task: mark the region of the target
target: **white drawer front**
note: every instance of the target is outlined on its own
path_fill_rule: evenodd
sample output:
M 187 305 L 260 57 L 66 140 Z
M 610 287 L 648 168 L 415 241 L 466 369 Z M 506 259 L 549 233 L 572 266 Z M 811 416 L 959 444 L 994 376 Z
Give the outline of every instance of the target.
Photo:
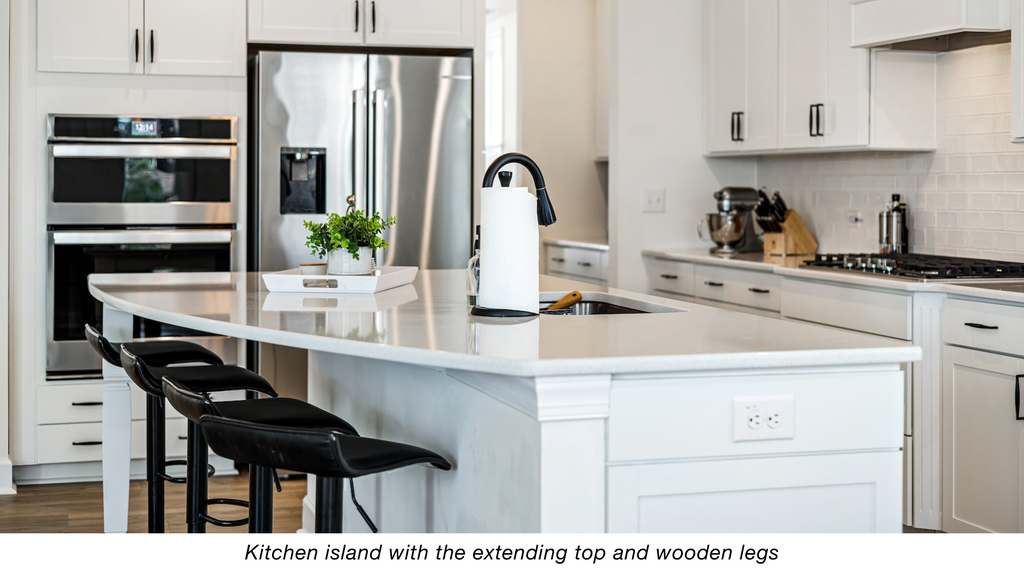
M 784 317 L 797 319 L 909 341 L 912 337 L 912 298 L 909 294 L 888 292 L 785 278 L 782 283 L 782 313 Z
M 50 385 L 37 387 L 37 424 L 56 424 L 90 422 L 102 422 L 102 416 L 103 384 L 75 384 L 73 385 Z
M 702 298 L 773 311 L 779 311 L 781 307 L 781 278 L 772 273 L 713 266 L 697 265 L 695 283 L 696 296 Z
M 607 280 L 607 275 L 604 270 L 602 260 L 602 251 L 590 250 L 576 248 L 565 248 L 566 265 L 565 272 L 576 276 L 589 277 L 603 280 Z
M 546 249 L 546 269 L 548 272 L 567 273 L 568 257 L 566 253 L 567 249 L 563 247 L 549 245 Z
M 784 374 L 777 375 L 627 380 L 613 380 L 608 426 L 609 460 L 614 462 L 686 458 L 731 457 L 753 454 L 798 453 L 839 450 L 900 449 L 904 441 L 903 413 L 904 375 L 902 371 L 873 371 L 860 373 Z M 734 439 L 734 399 L 758 396 L 791 396 L 794 408 L 793 438 L 740 441 Z
M 942 315 L 943 331 L 943 339 L 945 343 L 1005 353 L 1024 357 L 1024 306 L 1006 305 L 949 298 L 944 302 Z
M 37 463 L 42 464 L 97 461 L 102 460 L 102 423 L 81 423 L 73 424 L 44 425 L 36 427 L 37 449 Z M 185 438 L 187 430 L 187 420 L 179 418 L 166 422 L 166 448 L 168 458 L 181 458 L 187 454 L 187 442 Z M 146 458 L 146 436 L 145 421 L 140 420 L 131 422 L 131 458 L 137 459 Z
M 651 289 L 690 296 L 694 294 L 695 265 L 691 263 L 659 259 L 651 259 L 649 270 Z

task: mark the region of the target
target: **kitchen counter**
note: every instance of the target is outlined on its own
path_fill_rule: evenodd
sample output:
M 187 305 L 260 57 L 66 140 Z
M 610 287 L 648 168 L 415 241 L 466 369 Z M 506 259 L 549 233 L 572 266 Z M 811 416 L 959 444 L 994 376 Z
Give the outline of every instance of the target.
M 920 359 L 921 349 L 902 342 L 770 319 L 597 286 L 581 286 L 586 298 L 662 313 L 594 316 L 542 316 L 523 321 L 484 319 L 467 315 L 463 271 L 421 271 L 412 285 L 372 295 L 347 296 L 270 294 L 257 274 L 91 275 L 90 292 L 105 305 L 105 314 L 131 314 L 214 333 L 309 350 L 308 401 L 343 415 L 364 435 L 423 445 L 454 461 L 455 470 L 448 473 L 418 468 L 358 480 L 360 496 L 382 528 L 389 531 L 773 531 L 898 531 L 900 527 L 903 407 L 903 374 L 898 364 Z M 541 276 L 542 300 L 551 301 L 582 285 L 578 282 Z M 840 513 L 822 516 L 817 495 L 855 499 Z M 366 530 L 354 510 L 346 509 L 346 530 Z M 105 416 L 104 436 L 115 434 L 124 416 Z M 768 499 L 757 511 L 740 514 L 759 493 Z M 717 507 L 721 514 L 688 514 L 693 505 Z M 784 425 L 760 426 L 777 408 Z M 660 496 L 667 505 L 651 512 L 646 502 Z M 121 460 L 105 452 L 104 466 L 117 467 Z M 111 395 L 127 386 L 112 376 Z M 312 496 L 307 496 L 306 525 L 312 521 Z M 745 425 L 752 410 L 759 424 Z M 850 416 L 836 424 L 836 411 Z
M 572 248 L 579 248 L 606 252 L 610 249 L 607 241 L 599 240 L 586 240 L 582 241 L 552 238 L 542 239 L 542 244 Z

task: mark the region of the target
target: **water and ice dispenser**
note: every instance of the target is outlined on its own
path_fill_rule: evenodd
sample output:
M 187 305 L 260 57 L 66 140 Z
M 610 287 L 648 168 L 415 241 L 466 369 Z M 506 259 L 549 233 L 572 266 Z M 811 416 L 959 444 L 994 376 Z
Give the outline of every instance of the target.
M 326 183 L 325 172 L 326 148 L 281 148 L 280 157 L 281 177 L 280 214 L 326 214 Z

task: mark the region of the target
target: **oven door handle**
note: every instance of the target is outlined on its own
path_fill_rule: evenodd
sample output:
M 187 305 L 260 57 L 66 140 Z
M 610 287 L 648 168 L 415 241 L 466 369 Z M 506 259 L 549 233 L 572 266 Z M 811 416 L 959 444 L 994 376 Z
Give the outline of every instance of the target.
M 211 145 L 105 145 L 83 144 L 52 144 L 52 154 L 54 158 L 169 158 L 192 159 L 232 159 L 235 151 L 235 146 Z
M 114 231 L 62 231 L 52 232 L 54 245 L 90 245 L 149 244 L 228 244 L 232 241 L 233 231 L 229 230 L 118 230 Z

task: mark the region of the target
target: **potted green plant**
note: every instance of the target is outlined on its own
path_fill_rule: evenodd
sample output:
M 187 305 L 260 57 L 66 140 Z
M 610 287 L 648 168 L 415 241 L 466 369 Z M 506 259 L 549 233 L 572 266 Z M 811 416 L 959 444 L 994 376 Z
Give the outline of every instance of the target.
M 327 221 L 322 223 L 304 221 L 304 226 L 310 233 L 307 237 L 306 246 L 312 250 L 312 255 L 322 258 L 326 255 L 328 259 L 328 274 L 337 275 L 348 275 L 367 274 L 373 271 L 372 251 L 387 249 L 388 243 L 380 236 L 383 232 L 395 224 L 395 217 L 383 218 L 378 212 L 370 216 L 364 215 L 362 211 L 356 210 L 342 215 L 331 213 L 327 215 Z

